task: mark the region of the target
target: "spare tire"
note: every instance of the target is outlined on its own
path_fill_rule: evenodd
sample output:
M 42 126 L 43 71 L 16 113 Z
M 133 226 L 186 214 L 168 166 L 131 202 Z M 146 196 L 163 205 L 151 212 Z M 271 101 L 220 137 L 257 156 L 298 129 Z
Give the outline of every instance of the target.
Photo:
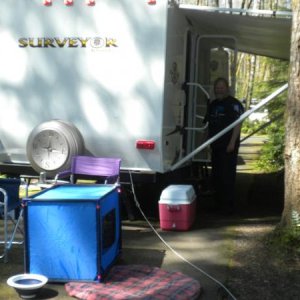
M 34 170 L 38 172 L 46 172 L 47 176 L 54 176 L 59 172 L 70 168 L 72 156 L 83 154 L 84 150 L 84 140 L 79 130 L 71 123 L 61 120 L 52 120 L 40 124 L 33 129 L 28 138 L 26 147 L 27 157 Z

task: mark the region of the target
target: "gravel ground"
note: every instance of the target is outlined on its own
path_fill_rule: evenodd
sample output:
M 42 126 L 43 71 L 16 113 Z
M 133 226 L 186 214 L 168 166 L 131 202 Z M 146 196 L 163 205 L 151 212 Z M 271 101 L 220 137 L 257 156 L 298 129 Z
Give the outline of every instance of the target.
M 280 253 L 277 249 L 271 246 L 268 242 L 268 238 L 275 228 L 276 220 L 270 219 L 260 223 L 251 222 L 247 225 L 235 226 L 234 230 L 236 235 L 234 246 L 234 254 L 232 258 L 229 275 L 228 285 L 237 299 L 242 300 L 258 299 L 271 300 L 285 300 L 300 299 L 300 257 L 287 252 Z
M 278 244 L 270 242 L 277 224 L 279 223 L 281 214 L 283 207 L 284 192 L 283 174 L 256 174 L 252 178 L 251 183 L 244 205 L 246 205 L 248 216 L 241 217 L 229 230 L 234 238 L 232 244 L 232 256 L 229 268 L 228 280 L 227 284 L 231 291 L 238 300 L 296 300 L 300 299 L 300 252 L 297 253 L 288 249 L 280 247 Z M 231 299 L 225 297 L 222 299 Z

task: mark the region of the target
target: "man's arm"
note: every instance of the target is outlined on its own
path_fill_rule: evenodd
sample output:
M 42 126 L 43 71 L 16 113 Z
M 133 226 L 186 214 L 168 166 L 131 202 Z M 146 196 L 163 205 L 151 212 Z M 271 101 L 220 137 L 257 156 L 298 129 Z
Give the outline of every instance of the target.
M 241 123 L 237 125 L 236 125 L 233 130 L 230 141 L 228 145 L 226 150 L 228 153 L 234 151 L 237 140 L 240 134 L 242 123 Z

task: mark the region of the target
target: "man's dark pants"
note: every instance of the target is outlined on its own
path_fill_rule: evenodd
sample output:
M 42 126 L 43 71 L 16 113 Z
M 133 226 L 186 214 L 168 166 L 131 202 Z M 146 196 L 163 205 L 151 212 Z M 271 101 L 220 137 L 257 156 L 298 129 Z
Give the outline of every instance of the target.
M 212 183 L 214 188 L 216 192 L 215 197 L 216 204 L 218 208 L 226 212 L 232 212 L 234 208 L 234 203 L 236 171 L 237 160 L 238 154 L 238 148 L 233 151 L 234 152 L 227 153 L 225 148 L 213 148 L 211 153 L 212 173 Z

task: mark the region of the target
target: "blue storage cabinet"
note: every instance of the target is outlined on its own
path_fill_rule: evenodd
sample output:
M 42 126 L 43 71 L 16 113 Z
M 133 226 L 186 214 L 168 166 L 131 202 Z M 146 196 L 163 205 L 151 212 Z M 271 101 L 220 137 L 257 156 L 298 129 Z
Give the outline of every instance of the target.
M 25 240 L 25 272 L 46 275 L 51 282 L 58 281 L 62 282 L 73 281 L 101 281 L 115 261 L 121 249 L 121 225 L 118 189 L 112 185 L 90 185 L 69 184 L 65 185 L 58 185 L 34 195 L 30 198 L 23 199 L 24 208 Z

